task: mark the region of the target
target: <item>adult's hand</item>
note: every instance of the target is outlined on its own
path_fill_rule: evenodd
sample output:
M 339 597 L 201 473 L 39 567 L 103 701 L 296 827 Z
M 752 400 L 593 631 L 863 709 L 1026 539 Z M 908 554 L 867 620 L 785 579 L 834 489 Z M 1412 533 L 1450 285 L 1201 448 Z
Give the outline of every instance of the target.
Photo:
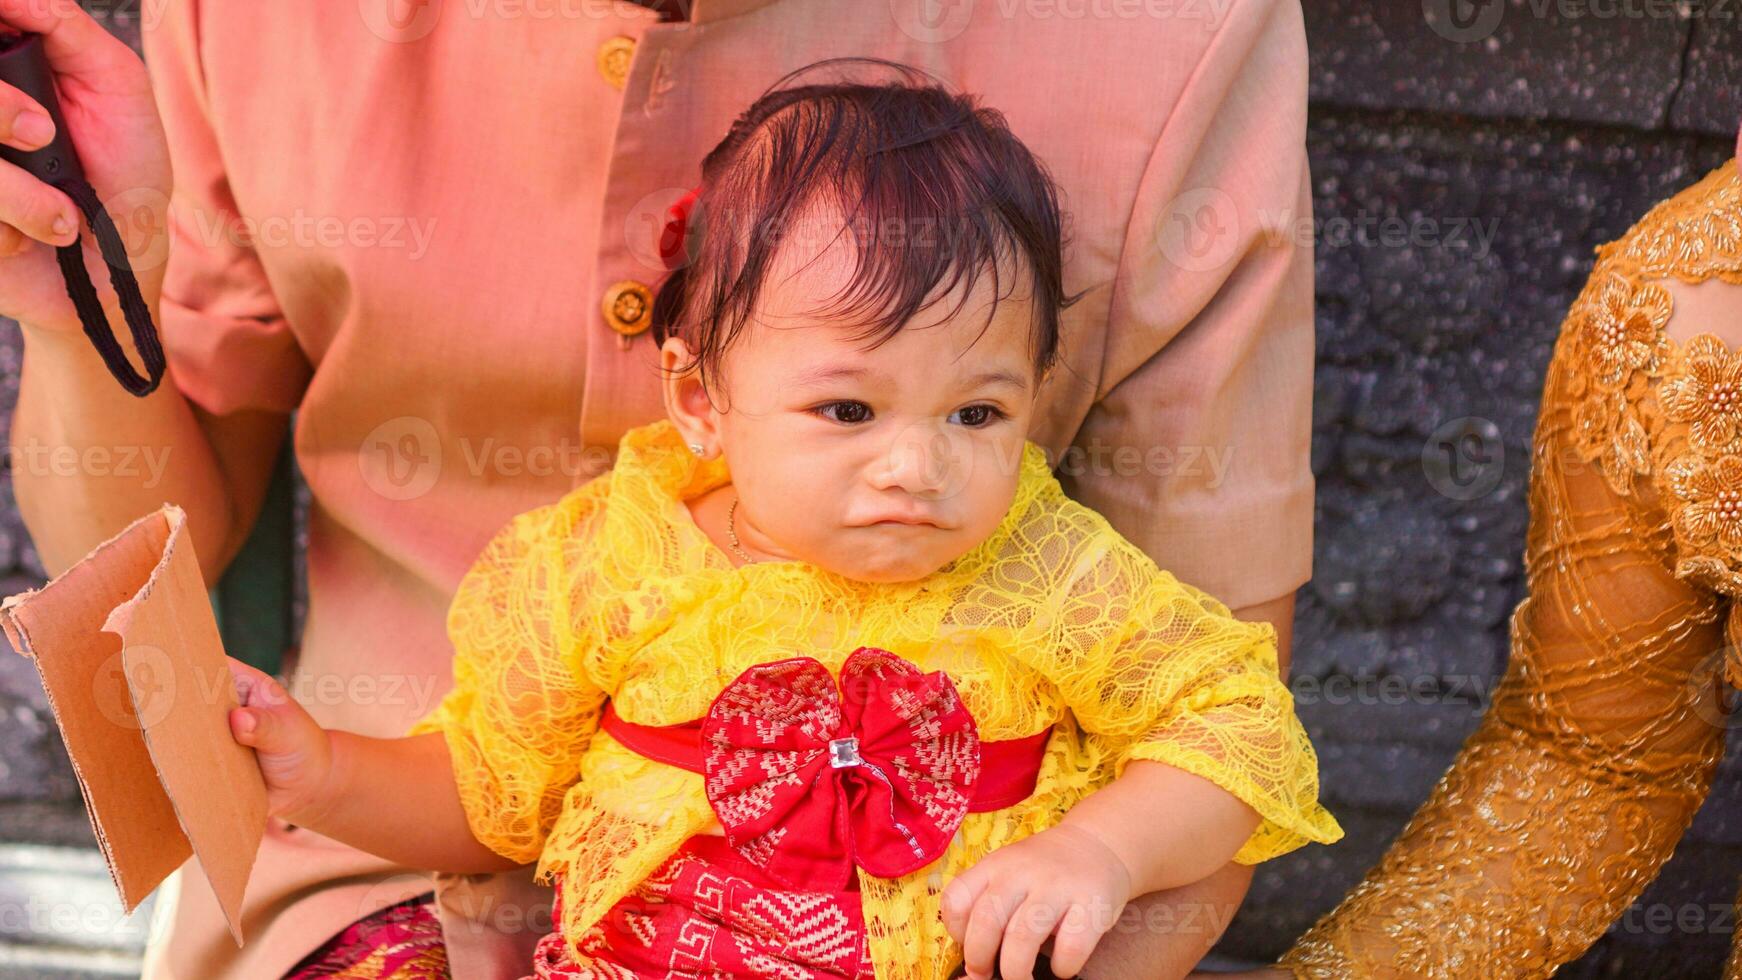
M 131 257 L 144 301 L 155 310 L 162 285 L 168 204 L 172 178 L 168 149 L 144 63 L 127 44 L 110 34 L 73 0 L 0 0 L 0 25 L 9 31 L 41 33 L 48 61 L 55 74 L 62 115 L 86 177 L 110 213 Z M 35 331 L 80 331 L 78 313 L 67 295 L 54 247 L 70 243 L 82 232 L 86 264 L 108 309 L 117 307 L 97 245 L 77 206 L 66 194 L 8 162 L 0 161 L 0 313 Z M 26 150 L 40 148 L 55 136 L 43 106 L 15 87 L 0 82 L 0 142 Z

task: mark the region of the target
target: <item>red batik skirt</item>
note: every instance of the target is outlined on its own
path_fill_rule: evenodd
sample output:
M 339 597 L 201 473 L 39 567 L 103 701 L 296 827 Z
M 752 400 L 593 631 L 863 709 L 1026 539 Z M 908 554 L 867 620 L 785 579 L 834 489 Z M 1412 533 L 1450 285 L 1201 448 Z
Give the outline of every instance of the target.
M 558 928 L 538 943 L 531 977 L 540 980 L 698 976 L 809 978 L 871 978 L 873 974 L 856 877 L 844 891 L 793 890 L 777 883 L 744 858 L 720 835 L 698 834 L 689 839 L 648 878 L 577 938 L 582 958 L 574 959 L 562 935 L 561 877 L 552 913 Z

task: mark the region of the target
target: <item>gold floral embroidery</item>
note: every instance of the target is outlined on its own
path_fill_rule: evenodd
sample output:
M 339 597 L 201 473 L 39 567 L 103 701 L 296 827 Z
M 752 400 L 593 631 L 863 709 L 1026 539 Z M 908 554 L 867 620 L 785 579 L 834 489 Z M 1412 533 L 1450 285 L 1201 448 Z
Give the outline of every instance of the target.
M 1742 283 L 1742 185 L 1737 182 L 1734 158 L 1691 187 L 1654 207 L 1626 236 L 1603 248 L 1636 265 L 1648 279 L 1675 276 L 1691 282 L 1716 277 L 1732 283 Z
M 1666 469 L 1665 476 L 1674 501 L 1669 506 L 1679 554 L 1675 574 L 1727 594 L 1742 594 L 1742 576 L 1735 571 L 1742 556 L 1742 456 L 1728 454 L 1712 459 L 1695 449 L 1677 456 Z
M 1587 458 L 1598 462 L 1609 484 L 1623 495 L 1628 494 L 1632 477 L 1649 473 L 1649 443 L 1644 426 L 1633 407 L 1620 392 L 1593 391 L 1573 407 L 1575 431 L 1586 447 Z
M 1702 456 L 1691 452 L 1676 459 L 1666 473 L 1673 493 L 1686 504 L 1678 508 L 1674 520 L 1674 528 L 1682 542 L 1702 547 L 1715 540 L 1726 550 L 1742 546 L 1742 457 L 1726 455 L 1709 464 Z
M 1566 394 L 1572 401 L 1573 442 L 1583 460 L 1598 464 L 1609 486 L 1619 495 L 1633 496 L 1633 482 L 1685 452 L 1720 454 L 1742 449 L 1742 359 L 1716 337 L 1704 333 L 1679 346 L 1665 331 L 1674 305 L 1668 291 L 1657 280 L 1673 277 L 1695 282 L 1715 276 L 1742 285 L 1742 184 L 1732 159 L 1683 193 L 1654 207 L 1624 238 L 1598 248 L 1596 265 L 1569 313 L 1559 342 L 1569 347 L 1555 359 L 1567 365 Z M 1665 433 L 1666 426 L 1678 430 L 1677 437 Z
M 1715 593 L 1731 596 L 1742 595 L 1742 572 L 1737 571 L 1733 559 L 1708 555 L 1695 554 L 1678 560 L 1675 570 L 1676 576 L 1683 580 L 1709 589 Z M 1742 689 L 1742 664 L 1729 675 L 1736 686 Z
M 1664 380 L 1658 396 L 1667 421 L 1690 423 L 1689 440 L 1695 448 L 1708 453 L 1722 453 L 1734 450 L 1742 433 L 1742 357 L 1734 356 L 1722 341 L 1707 333 L 1694 338 L 1686 347 L 1687 373 Z
M 1583 368 L 1573 371 L 1569 381 L 1574 402 L 1574 435 L 1587 460 L 1599 462 L 1608 483 L 1621 495 L 1630 495 L 1633 476 L 1650 474 L 1648 430 L 1637 409 L 1638 395 L 1649 379 L 1659 375 L 1673 348 L 1664 332 L 1671 310 L 1670 296 L 1659 284 L 1638 282 L 1625 266 L 1613 259 L 1600 262 L 1570 312 L 1563 338 L 1576 349 L 1572 360 Z
M 1602 278 L 1589 306 L 1579 311 L 1576 326 L 1585 336 L 1593 378 L 1600 387 L 1612 390 L 1622 387 L 1635 371 L 1653 372 L 1658 368 L 1667 343 L 1663 331 L 1671 312 L 1671 301 L 1666 289 L 1654 283 L 1639 283 L 1619 269 L 1610 268 Z

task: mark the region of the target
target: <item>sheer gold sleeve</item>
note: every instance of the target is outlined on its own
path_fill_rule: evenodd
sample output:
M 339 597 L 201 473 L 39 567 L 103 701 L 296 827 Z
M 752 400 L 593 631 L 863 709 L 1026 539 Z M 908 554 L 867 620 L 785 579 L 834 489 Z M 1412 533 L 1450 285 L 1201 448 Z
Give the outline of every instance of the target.
M 1742 364 L 1711 336 L 1682 347 L 1665 332 L 1674 306 L 1663 279 L 1742 281 L 1742 224 L 1733 162 L 1647 216 L 1625 239 L 1600 249 L 1598 264 L 1564 323 L 1551 362 L 1532 448 L 1525 598 L 1512 615 L 1510 662 L 1488 711 L 1438 785 L 1379 863 L 1336 909 L 1316 923 L 1281 961 L 1299 977 L 1546 977 L 1587 948 L 1658 872 L 1708 791 L 1721 752 L 1725 725 L 1726 635 L 1740 632 L 1729 614 L 1742 576 L 1742 479 L 1742 404 L 1730 407 L 1732 381 L 1742 397 Z
M 524 863 L 538 859 L 561 811 L 564 795 L 579 777 L 579 761 L 597 728 L 606 697 L 580 667 L 582 639 L 575 634 L 570 607 L 581 587 L 573 573 L 603 514 L 604 480 L 594 480 L 561 499 L 515 516 L 495 533 L 462 578 L 448 611 L 447 630 L 454 647 L 454 685 L 435 709 L 410 728 L 408 735 L 442 731 L 450 753 L 454 778 L 474 837 L 491 849 Z
M 1275 628 L 1268 622 L 1240 621 L 1221 600 L 1158 567 L 1147 554 L 1096 516 L 1092 533 L 1071 563 L 1075 570 L 1048 613 L 1050 628 L 1035 642 L 1015 645 L 1015 654 L 1055 684 L 1078 724 L 1117 779 L 1133 759 L 1163 763 L 1208 780 L 1253 808 L 1262 819 L 1233 860 L 1254 865 L 1312 842 L 1331 843 L 1343 837 L 1343 830 L 1320 802 L 1317 757 L 1278 669 Z

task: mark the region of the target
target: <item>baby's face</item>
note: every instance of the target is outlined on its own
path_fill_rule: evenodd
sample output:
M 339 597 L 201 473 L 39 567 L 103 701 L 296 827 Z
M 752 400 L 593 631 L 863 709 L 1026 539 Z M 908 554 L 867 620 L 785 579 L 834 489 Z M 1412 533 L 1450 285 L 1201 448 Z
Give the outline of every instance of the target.
M 760 294 L 758 315 L 722 360 L 726 399 L 705 410 L 727 462 L 739 500 L 735 521 L 739 539 L 758 560 L 802 560 L 861 581 L 892 582 L 923 578 L 971 549 L 995 531 L 1013 501 L 1036 395 L 1027 282 L 1004 274 L 999 288 L 1007 294 L 986 326 L 986 305 L 993 296 L 990 276 L 975 277 L 967 304 L 952 318 L 953 295 L 923 311 L 893 337 L 871 351 L 852 336 L 863 329 L 819 318 L 814 312 L 834 297 L 851 275 L 850 259 L 835 249 L 795 276 L 782 264 Z

